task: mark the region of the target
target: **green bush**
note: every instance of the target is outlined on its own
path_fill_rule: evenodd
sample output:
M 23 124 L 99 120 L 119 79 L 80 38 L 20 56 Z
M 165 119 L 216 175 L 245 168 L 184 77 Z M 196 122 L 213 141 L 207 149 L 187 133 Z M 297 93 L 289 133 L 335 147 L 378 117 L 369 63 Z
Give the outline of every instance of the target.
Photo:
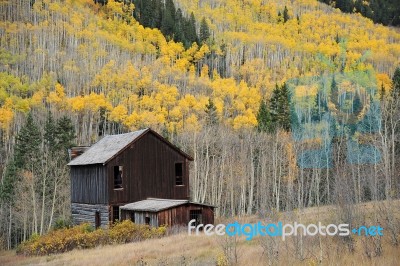
M 54 230 L 45 235 L 39 236 L 37 234 L 33 235 L 29 240 L 22 243 L 18 246 L 17 251 L 18 254 L 30 255 L 46 255 L 65 252 L 75 249 L 83 249 L 92 248 L 101 245 L 125 243 L 163 236 L 166 232 L 166 227 L 162 226 L 158 228 L 152 228 L 147 225 L 141 225 L 135 224 L 128 220 L 127 220 L 113 224 L 108 230 L 100 229 L 95 230 L 90 224 L 83 224 L 73 227 Z
M 58 218 L 55 222 L 53 226 L 53 229 L 56 230 L 67 228 L 71 228 L 72 227 L 71 222 L 70 220 L 61 218 Z

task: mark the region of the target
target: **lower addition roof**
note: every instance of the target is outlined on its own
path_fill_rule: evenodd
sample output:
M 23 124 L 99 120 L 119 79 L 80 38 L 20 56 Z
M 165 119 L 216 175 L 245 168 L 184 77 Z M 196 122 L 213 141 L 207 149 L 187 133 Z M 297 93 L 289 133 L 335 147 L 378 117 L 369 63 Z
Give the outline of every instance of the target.
M 211 205 L 193 202 L 192 202 L 188 200 L 166 199 L 154 198 L 148 198 L 145 200 L 139 201 L 127 204 L 120 207 L 120 209 L 124 210 L 135 211 L 140 211 L 157 212 L 175 207 L 186 204 L 192 204 L 205 206 L 213 208 L 215 208 L 215 207 Z

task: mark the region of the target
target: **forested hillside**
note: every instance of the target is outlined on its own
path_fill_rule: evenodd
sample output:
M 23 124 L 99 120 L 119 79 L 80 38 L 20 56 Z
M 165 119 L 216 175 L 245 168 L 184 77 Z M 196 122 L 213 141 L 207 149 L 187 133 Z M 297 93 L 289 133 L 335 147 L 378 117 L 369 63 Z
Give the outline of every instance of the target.
M 310 0 L 281 1 L 239 0 L 178 0 L 174 2 L 175 16 L 166 21 L 152 23 L 137 1 L 132 4 L 124 4 L 110 0 L 104 5 L 92 0 L 25 0 L 15 1 L 0 0 L 0 126 L 1 130 L 0 243 L 9 248 L 34 233 L 45 233 L 57 219 L 61 223 L 69 218 L 69 174 L 66 166 L 67 148 L 73 145 L 91 145 L 105 134 L 119 133 L 151 126 L 196 158 L 191 167 L 191 184 L 193 200 L 218 205 L 218 215 L 239 215 L 261 213 L 266 209 L 287 210 L 341 201 L 351 203 L 375 199 L 385 199 L 399 196 L 398 165 L 399 86 L 400 69 L 394 74 L 400 58 L 400 35 L 399 30 L 378 25 L 358 14 L 345 14 L 324 4 Z M 332 163 L 326 167 L 299 167 L 299 150 L 321 146 L 321 141 L 305 141 L 294 138 L 292 132 L 293 120 L 303 124 L 311 115 L 320 116 L 320 112 L 310 111 L 335 91 L 335 82 L 339 83 L 335 102 L 345 90 L 348 81 L 354 85 L 360 77 L 364 79 L 350 100 L 366 106 L 380 105 L 382 126 L 361 140 L 374 144 L 382 155 L 376 163 L 349 163 L 345 159 L 346 134 L 331 138 Z M 295 83 L 296 79 L 322 77 L 322 81 Z M 352 103 L 346 114 L 370 110 L 357 108 Z M 326 89 L 323 95 L 318 93 L 318 86 Z M 179 20 L 187 29 L 180 30 Z
M 357 1 L 349 0 L 320 0 L 318 1 L 323 2 L 331 6 L 338 8 L 343 12 L 348 13 L 355 13 L 357 12 L 368 18 L 372 19 L 376 23 L 380 23 L 384 25 L 399 26 L 400 24 L 400 3 L 396 0 L 367 0 L 369 1 L 361 0 L 355 0 Z

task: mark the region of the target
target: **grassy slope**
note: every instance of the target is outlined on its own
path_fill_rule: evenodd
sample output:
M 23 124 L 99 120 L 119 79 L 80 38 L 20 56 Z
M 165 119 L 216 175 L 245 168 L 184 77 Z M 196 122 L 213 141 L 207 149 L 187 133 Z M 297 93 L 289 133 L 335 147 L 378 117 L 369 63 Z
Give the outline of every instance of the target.
M 215 265 L 218 259 L 223 257 L 223 248 L 227 246 L 228 239 L 223 237 L 188 236 L 186 232 L 159 239 L 148 240 L 143 242 L 120 245 L 100 247 L 90 250 L 76 250 L 63 254 L 40 257 L 25 257 L 16 255 L 14 251 L 0 252 L 0 265 L 20 265 L 37 264 L 60 265 L 180 265 L 188 264 L 193 265 Z M 330 265 L 397 265 L 400 260 L 400 246 L 392 246 L 387 237 L 387 233 L 382 242 L 383 252 L 381 256 L 369 258 L 365 255 L 365 244 L 361 240 L 366 238 L 356 237 L 355 252 L 350 254 L 338 238 L 321 238 L 321 242 L 315 237 L 304 240 L 305 246 L 304 253 L 306 258 L 302 260 L 296 259 L 293 248 L 294 238 L 290 238 L 285 242 L 278 240 L 280 247 L 278 263 L 282 265 L 291 265 L 295 264 L 308 265 L 316 265 L 322 250 L 322 263 Z M 238 261 L 240 265 L 266 265 L 268 261 L 261 244 L 263 239 L 257 238 L 251 241 L 239 239 L 237 247 Z M 278 214 L 278 220 L 284 221 L 295 220 L 299 222 L 299 218 L 305 224 L 317 221 L 334 221 L 335 207 L 312 208 L 307 209 L 302 212 L 296 212 L 297 218 L 292 220 L 293 213 Z M 376 215 L 381 205 L 370 204 L 360 204 L 357 209 L 365 211 L 369 219 L 368 225 L 376 221 Z M 253 216 L 240 219 L 240 222 L 256 222 L 259 218 Z M 400 201 L 395 201 L 396 207 L 399 211 Z M 397 220 L 400 217 L 397 212 Z

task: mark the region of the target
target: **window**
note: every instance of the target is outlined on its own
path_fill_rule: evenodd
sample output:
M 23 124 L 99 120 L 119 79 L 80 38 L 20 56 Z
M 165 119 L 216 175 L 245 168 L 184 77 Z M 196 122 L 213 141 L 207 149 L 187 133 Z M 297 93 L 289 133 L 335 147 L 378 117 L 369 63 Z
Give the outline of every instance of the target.
M 112 219 L 114 220 L 112 221 L 118 221 L 120 220 L 119 213 L 119 206 L 113 206 L 112 209 L 113 215 Z
M 101 225 L 100 213 L 101 212 L 97 211 L 95 213 L 95 227 L 96 229 L 100 227 Z
M 145 217 L 145 223 L 146 225 L 150 225 L 150 217 Z
M 114 189 L 120 189 L 124 188 L 122 186 L 123 170 L 123 166 L 114 166 Z
M 202 211 L 201 209 L 199 210 L 190 210 L 189 215 L 190 219 L 188 220 L 194 220 L 192 219 L 196 220 L 195 225 L 196 226 L 202 223 Z
M 183 163 L 175 163 L 175 181 L 176 185 L 183 185 Z

